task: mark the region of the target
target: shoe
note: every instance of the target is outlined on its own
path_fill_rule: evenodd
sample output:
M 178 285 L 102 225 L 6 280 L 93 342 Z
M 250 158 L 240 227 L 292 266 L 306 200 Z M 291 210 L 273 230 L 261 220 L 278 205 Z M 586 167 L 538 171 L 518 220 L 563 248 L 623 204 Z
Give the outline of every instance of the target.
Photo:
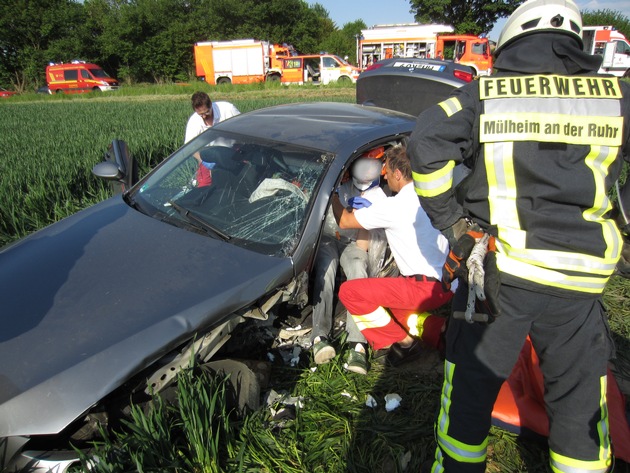
M 380 349 L 372 352 L 371 363 L 379 365 L 385 365 L 387 362 L 387 356 L 389 352 L 389 348 L 382 348 Z
M 386 361 L 389 366 L 395 367 L 417 358 L 425 352 L 421 344 L 418 340 L 414 340 L 410 346 L 406 348 L 397 343 L 392 344 L 387 355 Z
M 345 367 L 345 369 L 348 371 L 363 375 L 367 375 L 367 358 L 366 353 L 357 351 L 354 349 L 350 349 Z
M 329 362 L 336 356 L 336 352 L 333 346 L 328 343 L 324 338 L 314 344 L 312 349 L 313 353 L 314 360 L 316 364 L 324 364 Z

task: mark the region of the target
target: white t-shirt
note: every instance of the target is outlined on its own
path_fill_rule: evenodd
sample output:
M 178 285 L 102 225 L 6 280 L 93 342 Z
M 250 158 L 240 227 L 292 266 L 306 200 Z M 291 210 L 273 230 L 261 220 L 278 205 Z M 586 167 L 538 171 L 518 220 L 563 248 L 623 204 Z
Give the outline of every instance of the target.
M 370 230 L 380 228 L 385 230 L 388 243 L 400 272 L 403 276 L 424 275 L 441 279 L 442 268 L 448 253 L 448 241 L 440 232 L 433 227 L 427 215 L 420 205 L 419 200 L 412 181 L 406 185 L 394 196 L 373 203 L 371 207 L 355 210 L 354 215 L 363 228 Z
M 348 200 L 353 197 L 361 196 L 373 203 L 386 198 L 384 191 L 378 186 L 372 187 L 363 192 L 354 185 L 352 179 L 350 179 L 339 186 L 338 193 L 340 201 L 345 208 L 348 204 Z M 331 206 L 326 215 L 324 230 L 324 234 L 331 237 L 336 237 L 338 233 L 341 236 L 351 240 L 356 240 L 358 229 L 342 229 L 337 225 Z
M 231 103 L 223 101 L 212 101 L 213 117 L 213 125 L 206 125 L 203 118 L 196 113 L 193 113 L 190 117 L 187 123 L 185 135 L 185 144 L 212 126 L 227 119 L 240 114 L 240 111 Z

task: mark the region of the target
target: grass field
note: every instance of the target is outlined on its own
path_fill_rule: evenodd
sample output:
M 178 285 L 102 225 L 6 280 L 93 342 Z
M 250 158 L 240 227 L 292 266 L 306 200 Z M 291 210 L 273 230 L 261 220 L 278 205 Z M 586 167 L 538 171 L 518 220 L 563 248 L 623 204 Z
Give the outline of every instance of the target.
M 306 358 L 297 368 L 275 363 L 271 375 L 273 389 L 302 400 L 297 406 L 286 408 L 287 416 L 279 415 L 280 404 L 263 408 L 242 419 L 234 419 L 228 414 L 221 380 L 181 377 L 179 409 L 158 403 L 152 412 L 136 411 L 127 433 L 112 436 L 100 449 L 101 461 L 94 471 L 269 472 L 418 472 L 423 462 L 432 457 L 434 448 L 433 423 L 438 406 L 442 379 L 441 363 L 436 354 L 428 354 L 421 370 L 413 368 L 390 370 L 377 366 L 365 377 L 350 375 L 343 369 L 343 357 L 312 371 Z M 186 120 L 191 112 L 189 97 L 199 87 L 184 85 L 166 88 L 150 87 L 124 88 L 113 94 L 91 94 L 83 97 L 26 95 L 0 102 L 0 224 L 0 245 L 14 240 L 109 196 L 109 188 L 90 174 L 113 138 L 125 140 L 138 161 L 142 175 L 182 144 Z M 280 103 L 307 101 L 354 101 L 354 87 L 249 87 L 212 90 L 213 100 L 230 100 L 243 112 Z M 490 443 L 488 471 L 497 472 L 548 472 L 546 445 L 539 439 L 522 439 L 494 427 Z M 608 285 L 604 298 L 619 355 L 614 367 L 621 382 L 630 383 L 630 283 L 615 276 Z M 384 395 L 396 393 L 402 397 L 401 408 L 388 413 L 384 408 Z M 365 403 L 368 393 L 378 401 L 377 408 L 368 408 Z M 619 463 L 614 471 L 630 473 L 630 466 Z M 628 383 L 621 385 L 629 393 Z

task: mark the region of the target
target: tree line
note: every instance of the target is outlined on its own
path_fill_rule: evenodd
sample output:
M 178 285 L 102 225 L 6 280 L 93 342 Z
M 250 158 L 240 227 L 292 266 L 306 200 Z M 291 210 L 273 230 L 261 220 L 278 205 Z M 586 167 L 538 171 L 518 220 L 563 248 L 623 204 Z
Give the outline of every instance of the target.
M 83 0 L 3 0 L 0 4 L 0 84 L 24 91 L 45 85 L 45 66 L 51 62 L 68 62 L 77 59 L 98 63 L 108 72 L 126 83 L 149 82 L 161 83 L 188 80 L 194 77 L 193 44 L 200 41 L 251 38 L 273 42 L 291 44 L 299 51 L 305 53 L 329 51 L 342 56 L 354 56 L 355 35 L 367 26 L 360 20 L 338 28 L 320 4 L 310 6 L 302 0 Z
M 31 91 L 45 84 L 45 66 L 51 62 L 67 62 L 78 59 L 97 63 L 113 76 L 127 84 L 142 82 L 165 83 L 194 79 L 193 45 L 197 42 L 211 40 L 217 41 L 248 38 L 292 45 L 303 54 L 325 51 L 356 61 L 356 38 L 367 25 L 361 19 L 339 26 L 331 19 L 327 10 L 319 3 L 310 5 L 304 0 L 3 0 L 0 4 L 0 85 L 20 91 Z M 444 0 L 408 0 L 417 22 L 451 24 L 457 33 L 478 34 L 489 31 L 498 18 L 508 16 L 523 0 L 450 0 L 446 9 Z M 615 11 L 592 12 L 588 24 L 612 24 L 626 34 L 630 33 L 629 19 Z M 383 0 L 383 9 L 388 4 Z

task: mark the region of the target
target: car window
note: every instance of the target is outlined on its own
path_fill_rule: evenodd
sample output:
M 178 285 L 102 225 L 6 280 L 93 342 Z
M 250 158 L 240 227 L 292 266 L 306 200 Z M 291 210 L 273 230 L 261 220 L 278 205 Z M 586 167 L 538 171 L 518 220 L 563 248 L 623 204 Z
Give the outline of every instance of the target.
M 616 44 L 616 51 L 617 53 L 626 54 L 630 54 L 630 46 L 626 43 L 622 41 L 617 41 Z
M 340 65 L 334 58 L 330 57 L 324 57 L 322 58 L 323 62 L 323 67 L 328 68 L 338 68 L 341 66 Z
M 98 78 L 106 78 L 110 77 L 103 69 L 97 68 L 90 68 L 89 70 L 93 77 Z
M 322 179 L 332 159 L 328 154 L 287 144 L 224 133 L 211 129 L 188 143 L 134 188 L 130 197 L 142 209 L 151 208 L 154 218 L 178 222 L 186 228 L 201 225 L 209 235 L 224 238 L 228 242 L 266 254 L 285 256 L 291 254 L 300 238 L 302 230 Z
M 83 69 L 81 71 L 81 77 L 84 79 L 91 79 L 91 77 L 88 71 Z
M 479 55 L 486 54 L 486 43 L 473 43 L 472 48 L 472 53 L 475 54 Z
M 78 71 L 75 69 L 71 69 L 69 70 L 64 70 L 64 80 L 77 80 L 78 78 Z

